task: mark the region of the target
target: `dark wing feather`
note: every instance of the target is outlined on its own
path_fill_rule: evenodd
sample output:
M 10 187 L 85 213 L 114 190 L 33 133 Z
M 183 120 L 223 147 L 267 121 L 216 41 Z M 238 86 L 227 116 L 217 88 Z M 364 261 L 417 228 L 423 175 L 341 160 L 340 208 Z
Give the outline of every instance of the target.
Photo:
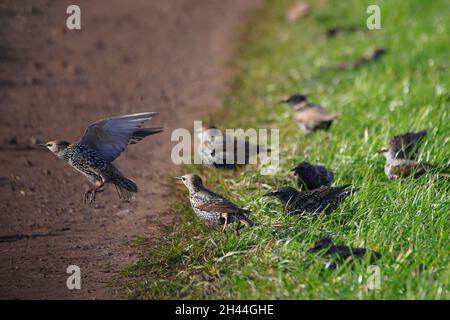
M 388 147 L 393 153 L 394 158 L 409 158 L 417 153 L 418 149 L 417 144 L 426 136 L 427 132 L 425 129 L 416 133 L 414 132 L 408 132 L 404 134 L 395 136 L 388 142 Z
M 352 185 L 348 184 L 345 184 L 347 185 L 343 185 L 334 187 L 326 187 L 314 190 L 315 191 L 311 191 L 317 194 L 315 195 L 323 200 L 330 200 L 334 199 L 344 192 L 349 190 L 346 189 Z
M 235 204 L 225 199 L 221 201 L 215 201 L 203 204 L 197 206 L 197 208 L 204 211 L 220 213 L 235 214 L 243 213 L 247 213 L 250 211 L 248 210 L 237 207 Z
M 111 162 L 115 160 L 126 148 L 130 144 L 136 143 L 146 136 L 157 133 L 162 131 L 162 128 L 142 128 L 143 123 L 147 120 L 151 119 L 159 113 L 153 112 L 144 112 L 146 113 L 133 114 L 122 116 L 114 117 L 98 121 L 90 125 L 86 130 L 80 141 L 80 143 L 89 147 L 99 152 L 107 161 Z

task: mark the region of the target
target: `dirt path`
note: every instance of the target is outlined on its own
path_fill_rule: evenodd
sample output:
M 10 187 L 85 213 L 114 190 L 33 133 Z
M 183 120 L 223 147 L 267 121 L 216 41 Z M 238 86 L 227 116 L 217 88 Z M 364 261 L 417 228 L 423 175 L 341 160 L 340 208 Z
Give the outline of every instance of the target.
M 160 225 L 169 223 L 167 188 L 161 182 L 168 170 L 175 169 L 170 160 L 170 133 L 176 127 L 192 128 L 192 121 L 219 105 L 218 95 L 223 89 L 230 72 L 224 67 L 232 52 L 235 32 L 248 13 L 256 7 L 258 0 L 138 0 L 132 1 L 114 0 L 76 1 L 82 11 L 82 31 L 69 31 L 65 28 L 66 8 L 75 1 L 27 0 L 5 0 L 0 5 L 0 298 L 58 298 L 111 298 L 116 296 L 107 285 L 116 271 L 133 262 L 134 254 L 126 243 L 138 234 L 157 241 L 161 238 Z M 123 172 L 137 182 L 141 190 L 136 200 L 129 204 L 120 202 L 112 188 L 101 194 L 93 207 L 82 203 L 82 194 L 89 187 L 86 179 L 48 152 L 28 148 L 36 139 L 42 141 L 58 138 L 75 141 L 92 121 L 109 116 L 142 111 L 159 111 L 160 115 L 149 124 L 165 126 L 165 132 L 131 147 L 116 162 Z M 82 274 L 82 290 L 69 291 L 66 287 L 66 267 L 72 264 L 80 266 Z

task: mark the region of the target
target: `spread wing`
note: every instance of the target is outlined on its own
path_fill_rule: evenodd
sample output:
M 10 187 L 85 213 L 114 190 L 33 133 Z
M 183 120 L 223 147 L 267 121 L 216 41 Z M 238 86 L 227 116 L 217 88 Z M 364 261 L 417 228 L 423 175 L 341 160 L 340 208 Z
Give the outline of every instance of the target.
M 136 143 L 149 135 L 163 131 L 163 128 L 141 128 L 144 122 L 151 119 L 159 113 L 156 112 L 147 112 L 143 113 L 133 114 L 109 118 L 98 121 L 90 125 L 86 130 L 80 142 L 81 143 L 99 152 L 107 161 L 112 162 L 125 150 L 128 145 Z

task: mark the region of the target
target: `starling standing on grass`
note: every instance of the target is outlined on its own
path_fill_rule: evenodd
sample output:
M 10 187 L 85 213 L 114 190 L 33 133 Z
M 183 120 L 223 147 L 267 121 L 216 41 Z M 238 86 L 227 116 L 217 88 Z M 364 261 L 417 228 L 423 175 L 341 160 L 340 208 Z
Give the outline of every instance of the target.
M 299 189 L 302 190 L 302 189 L 311 190 L 317 189 L 323 186 L 330 186 L 332 181 L 334 177 L 334 173 L 329 170 L 325 167 L 321 165 L 314 165 L 306 162 L 302 162 L 290 170 L 296 176 Z
M 364 56 L 357 59 L 353 61 L 348 61 L 340 63 L 337 67 L 339 69 L 349 70 L 352 69 L 356 69 L 371 62 L 379 60 L 379 59 L 382 55 L 386 53 L 386 49 L 382 48 L 374 47 L 376 48 L 371 48 L 366 52 Z
M 217 168 L 233 169 L 237 167 L 238 165 L 249 164 L 251 158 L 256 156 L 261 153 L 269 151 L 266 147 L 251 143 L 252 142 L 241 140 L 236 137 L 227 135 L 217 128 L 212 126 L 210 127 L 203 126 L 195 135 L 198 142 L 197 152 L 202 158 L 204 164 L 211 165 Z M 238 150 L 242 147 L 242 151 Z M 240 152 L 245 152 L 242 154 L 238 153 Z
M 330 213 L 336 209 L 346 197 L 356 190 L 347 189 L 352 185 L 348 184 L 334 187 L 323 187 L 318 189 L 307 191 L 299 191 L 291 187 L 283 187 L 271 192 L 265 194 L 264 196 L 273 196 L 279 199 L 283 203 L 285 212 L 291 214 L 316 213 L 324 211 L 326 213 Z
M 308 101 L 306 96 L 299 94 L 295 94 L 285 99 L 281 100 L 280 103 L 286 103 L 290 105 L 293 109 L 293 115 L 294 119 L 298 125 L 304 132 L 309 133 L 321 129 L 327 129 L 331 126 L 332 122 L 336 117 L 336 115 L 329 113 L 326 109 L 319 105 L 312 103 Z
M 387 146 L 377 151 L 379 153 L 383 154 L 386 160 L 384 171 L 389 180 L 395 180 L 403 177 L 405 178 L 411 176 L 417 177 L 424 174 L 434 167 L 430 165 L 421 163 L 411 159 L 415 157 L 419 149 L 418 145 L 428 132 L 425 129 L 416 133 L 414 132 L 408 132 L 404 134 L 395 136 L 388 142 Z
M 233 203 L 222 196 L 211 191 L 204 186 L 200 176 L 193 174 L 188 174 L 175 178 L 182 181 L 188 189 L 191 206 L 195 213 L 201 218 L 215 224 L 223 225 L 222 233 L 225 233 L 227 225 L 230 223 L 237 222 L 235 232 L 236 236 L 241 228 L 240 224 L 241 222 L 250 227 L 255 224 L 245 215 L 251 212 L 249 210 L 240 208 Z
M 95 186 L 84 194 L 84 200 L 92 202 L 95 200 L 96 193 L 102 191 L 102 187 L 108 182 L 114 184 L 120 199 L 130 200 L 138 190 L 137 186 L 134 181 L 125 177 L 112 163 L 126 148 L 130 144 L 134 144 L 141 140 L 145 137 L 163 131 L 163 128 L 141 128 L 144 122 L 151 119 L 159 113 L 154 112 L 143 113 L 120 116 L 101 120 L 90 125 L 79 142 L 72 143 L 61 140 L 55 140 L 39 145 L 47 148 L 59 158 L 67 162 L 78 171 L 84 175 Z
M 323 238 L 315 242 L 313 247 L 308 250 L 309 253 L 316 253 L 321 254 L 325 256 L 333 256 L 338 258 L 338 260 L 347 260 L 353 258 L 364 258 L 365 256 L 370 254 L 370 262 L 373 263 L 377 260 L 381 258 L 380 252 L 367 250 L 366 248 L 354 248 L 344 245 L 335 245 L 330 238 Z M 335 262 L 331 265 L 333 269 L 335 266 Z

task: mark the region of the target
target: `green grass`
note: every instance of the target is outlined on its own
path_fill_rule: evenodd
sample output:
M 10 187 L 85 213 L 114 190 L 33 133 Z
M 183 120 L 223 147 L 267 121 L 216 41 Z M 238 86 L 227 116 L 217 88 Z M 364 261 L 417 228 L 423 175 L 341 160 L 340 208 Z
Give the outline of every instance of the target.
M 407 182 L 387 180 L 383 172 L 384 159 L 374 152 L 393 135 L 410 130 L 429 129 L 429 133 L 421 149 L 420 160 L 444 167 L 449 160 L 450 140 L 449 91 L 450 7 L 447 0 L 425 1 L 419 0 L 353 1 L 312 1 L 312 15 L 295 23 L 287 23 L 284 14 L 289 1 L 269 1 L 254 17 L 241 41 L 241 48 L 234 64 L 238 73 L 223 100 L 223 109 L 214 117 L 221 128 L 280 128 L 281 168 L 276 175 L 262 176 L 256 166 L 250 166 L 238 172 L 225 172 L 197 166 L 185 166 L 184 172 L 199 172 L 207 186 L 253 211 L 252 217 L 260 226 L 244 230 L 237 239 L 230 233 L 225 239 L 218 230 L 208 228 L 190 209 L 185 188 L 181 187 L 175 190 L 184 199 L 175 208 L 176 220 L 157 247 L 142 249 L 142 256 L 138 263 L 123 272 L 127 279 L 126 287 L 131 298 L 160 299 L 180 298 L 241 299 L 449 299 L 449 181 L 430 174 Z M 335 184 L 351 183 L 361 189 L 332 214 L 305 218 L 287 216 L 278 202 L 260 197 L 269 189 L 278 186 L 296 184 L 287 172 L 293 165 L 302 161 L 326 164 L 336 172 Z M 382 253 L 384 257 L 377 263 L 381 272 L 381 290 L 368 290 L 366 284 L 369 261 L 341 265 L 335 270 L 325 270 L 323 259 L 305 253 L 315 240 L 327 235 L 353 246 L 364 246 Z M 297 92 L 304 93 L 340 116 L 329 131 L 305 135 L 294 125 L 289 107 L 274 104 L 281 96 Z M 380 5 L 382 12 L 382 30 L 367 31 L 343 34 L 328 40 L 324 34 L 325 28 L 337 25 L 358 25 L 365 28 L 367 6 L 374 3 Z M 372 46 L 381 46 L 389 51 L 379 61 L 356 70 L 343 71 L 323 70 L 328 66 L 359 56 Z M 425 265 L 425 270 L 417 271 L 419 265 Z

